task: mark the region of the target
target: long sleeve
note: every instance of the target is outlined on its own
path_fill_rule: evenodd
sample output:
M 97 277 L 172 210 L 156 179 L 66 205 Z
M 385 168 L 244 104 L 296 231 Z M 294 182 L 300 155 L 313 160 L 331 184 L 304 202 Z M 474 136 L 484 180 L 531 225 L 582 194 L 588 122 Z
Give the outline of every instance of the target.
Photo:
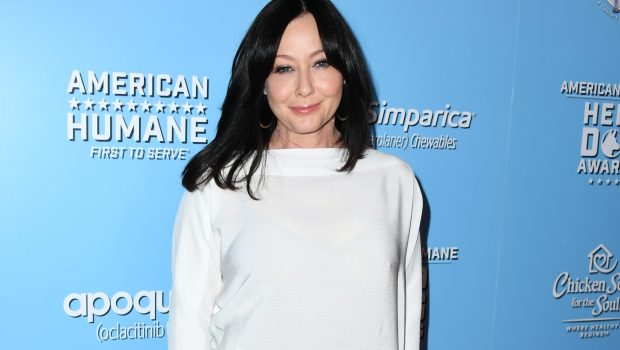
M 174 227 L 172 258 L 172 290 L 168 340 L 169 350 L 202 350 L 211 349 L 209 329 L 211 325 L 211 318 L 214 306 L 214 301 L 222 283 L 220 264 L 220 243 L 212 231 L 209 218 L 210 212 L 208 189 L 186 192 L 181 200 Z
M 418 350 L 420 345 L 420 334 L 422 291 L 422 269 L 421 246 L 419 231 L 423 206 L 422 195 L 418 184 L 414 176 L 414 180 L 413 202 L 411 215 L 410 228 L 407 245 L 405 267 L 405 343 L 404 350 Z

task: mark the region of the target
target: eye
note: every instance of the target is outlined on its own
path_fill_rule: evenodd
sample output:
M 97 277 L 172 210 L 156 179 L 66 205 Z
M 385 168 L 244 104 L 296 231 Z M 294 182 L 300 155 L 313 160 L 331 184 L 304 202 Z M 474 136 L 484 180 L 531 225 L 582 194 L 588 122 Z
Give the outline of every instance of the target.
M 274 73 L 278 74 L 282 74 L 291 72 L 293 70 L 291 66 L 276 66 L 274 69 Z
M 315 67 L 321 68 L 325 68 L 330 66 L 330 64 L 328 60 L 326 59 L 322 59 L 315 63 Z

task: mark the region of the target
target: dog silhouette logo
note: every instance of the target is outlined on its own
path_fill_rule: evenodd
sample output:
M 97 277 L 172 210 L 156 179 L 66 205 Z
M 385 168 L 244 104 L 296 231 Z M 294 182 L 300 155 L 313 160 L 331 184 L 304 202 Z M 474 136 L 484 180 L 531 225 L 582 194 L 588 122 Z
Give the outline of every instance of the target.
M 609 158 L 616 158 L 620 153 L 620 144 L 618 141 L 618 130 L 614 129 L 611 129 L 604 134 L 602 139 L 601 146 L 602 151 L 605 156 Z
M 620 13 L 620 0 L 607 0 L 607 1 L 613 8 L 613 12 L 616 13 Z

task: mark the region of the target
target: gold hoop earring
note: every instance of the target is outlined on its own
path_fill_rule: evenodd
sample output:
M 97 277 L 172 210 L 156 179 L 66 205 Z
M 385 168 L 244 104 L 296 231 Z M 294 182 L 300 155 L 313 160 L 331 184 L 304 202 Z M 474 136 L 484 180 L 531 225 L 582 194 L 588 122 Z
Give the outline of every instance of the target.
M 263 124 L 263 122 L 259 120 L 259 127 L 263 129 L 267 129 L 271 128 L 274 122 L 274 118 L 273 120 L 272 118 L 268 124 Z

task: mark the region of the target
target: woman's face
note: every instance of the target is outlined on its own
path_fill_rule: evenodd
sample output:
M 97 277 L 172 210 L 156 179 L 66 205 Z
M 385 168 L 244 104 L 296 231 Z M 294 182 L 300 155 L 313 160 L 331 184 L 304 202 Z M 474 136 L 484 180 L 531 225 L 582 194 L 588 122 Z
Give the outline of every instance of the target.
M 316 23 L 312 15 L 304 14 L 291 21 L 283 33 L 272 71 L 265 82 L 265 91 L 269 105 L 278 121 L 269 146 L 273 148 L 302 147 L 333 147 L 339 135 L 335 127 L 334 116 L 342 98 L 343 76 L 339 71 L 330 65 L 323 50 Z

